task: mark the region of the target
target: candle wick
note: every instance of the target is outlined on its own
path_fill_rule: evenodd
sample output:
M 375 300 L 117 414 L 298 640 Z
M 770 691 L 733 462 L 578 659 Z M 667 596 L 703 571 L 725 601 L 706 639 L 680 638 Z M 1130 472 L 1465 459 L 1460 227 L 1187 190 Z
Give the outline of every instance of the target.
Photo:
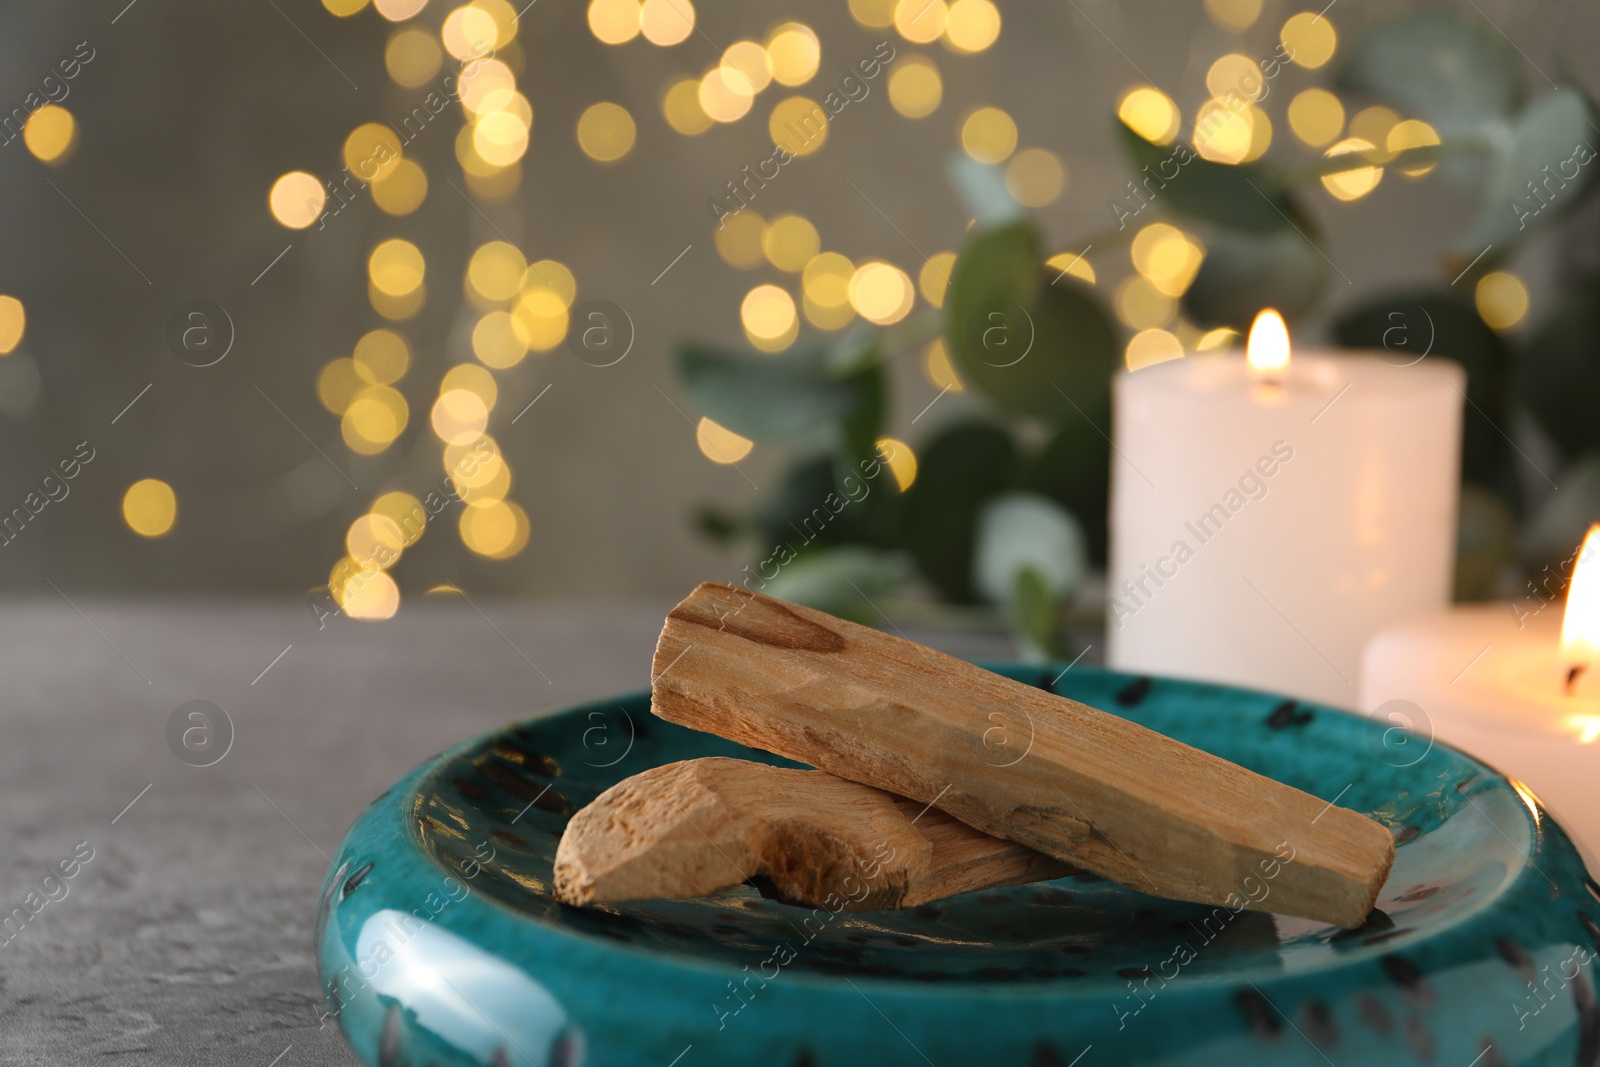
M 1578 680 L 1586 670 L 1587 664 L 1580 664 L 1569 667 L 1566 675 L 1565 690 L 1566 695 L 1572 695 Z

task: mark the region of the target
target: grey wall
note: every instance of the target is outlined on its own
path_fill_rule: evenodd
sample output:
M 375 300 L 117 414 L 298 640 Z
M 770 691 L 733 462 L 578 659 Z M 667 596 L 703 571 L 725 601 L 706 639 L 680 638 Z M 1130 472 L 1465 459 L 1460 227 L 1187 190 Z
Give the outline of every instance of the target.
M 97 451 L 65 500 L 49 505 L 0 555 L 0 585 L 43 588 L 47 576 L 64 589 L 298 593 L 325 582 L 348 525 L 385 488 L 423 492 L 444 476 L 425 416 L 443 371 L 468 354 L 459 280 L 469 251 L 500 233 L 575 270 L 582 298 L 605 297 L 626 308 L 639 329 L 636 348 L 620 365 L 599 370 L 558 349 L 500 375 L 501 400 L 492 423 L 517 475 L 513 496 L 532 516 L 532 543 L 516 560 L 495 564 L 469 555 L 449 528 L 432 529 L 395 571 L 408 595 L 450 578 L 470 589 L 556 595 L 675 593 L 700 577 L 733 575 L 744 562 L 703 545 L 688 523 L 696 502 L 742 510 L 763 490 L 699 455 L 665 359 L 677 338 L 739 342 L 738 305 L 744 291 L 777 272 L 738 272 L 716 257 L 706 199 L 743 166 L 771 152 L 764 115 L 782 95 L 769 89 L 746 120 L 690 140 L 670 131 L 659 113 L 664 86 L 707 69 L 720 46 L 801 17 L 822 36 L 823 58 L 813 95 L 884 36 L 855 25 L 842 2 L 699 4 L 701 32 L 675 48 L 602 46 L 589 35 L 577 0 L 539 0 L 523 18 L 524 88 L 537 113 L 518 200 L 475 210 L 448 182 L 464 186 L 451 154 L 459 115 L 447 112 L 407 150 L 429 170 L 431 193 L 415 216 L 391 220 L 363 200 L 320 231 L 286 232 L 264 208 L 270 183 L 288 169 L 333 172 L 345 134 L 361 122 L 402 116 L 423 92 L 396 88 L 382 70 L 387 25 L 370 12 L 339 21 L 314 1 L 95 0 L 79 5 L 8 5 L 0 15 L 0 111 L 7 110 L 82 39 L 97 50 L 64 102 L 80 121 L 80 145 L 67 165 L 46 168 L 15 143 L 0 149 L 0 290 L 24 299 L 31 319 L 23 349 L 0 364 L 0 511 L 14 506 L 81 440 Z M 932 117 L 912 123 L 891 111 L 883 82 L 836 120 L 825 149 L 788 167 L 755 207 L 766 215 L 797 210 L 819 225 L 825 249 L 889 259 L 915 274 L 923 253 L 957 248 L 966 221 L 940 170 L 966 109 L 991 102 L 1016 116 L 1023 144 L 1050 147 L 1068 162 L 1070 188 L 1039 217 L 1062 249 L 1110 224 L 1106 203 L 1128 176 L 1110 144 L 1110 118 L 1117 93 L 1146 74 L 1192 109 L 1202 99 L 1205 67 L 1231 45 L 1193 3 L 1002 3 L 1005 25 L 997 46 L 975 58 L 895 42 L 900 54 L 931 53 L 945 75 L 945 102 Z M 406 438 L 378 458 L 351 455 L 313 389 L 316 371 L 380 321 L 366 301 L 365 252 L 390 234 L 414 239 L 428 255 L 429 307 L 406 328 L 418 357 L 403 385 L 413 412 Z M 1355 206 L 1313 196 L 1329 234 L 1327 252 L 1347 277 L 1335 301 L 1440 271 L 1434 257 L 1466 209 L 1442 184 L 1390 180 Z M 1503 28 L 1537 67 L 1596 86 L 1600 15 L 1592 5 L 1479 0 L 1473 7 Z M 174 306 L 200 296 L 225 307 L 238 331 L 234 350 L 216 367 L 190 368 L 169 353 L 162 331 Z M 625 103 L 640 126 L 629 158 L 603 168 L 578 152 L 572 130 L 582 108 L 602 98 Z M 151 475 L 172 483 L 180 499 L 180 523 L 166 539 L 146 541 L 121 524 L 118 501 L 129 482 Z M 896 430 L 911 441 L 967 401 L 950 397 L 914 429 L 908 423 L 935 394 L 908 357 L 897 369 Z M 1266 15 L 1234 48 L 1269 52 L 1289 6 L 1268 0 Z M 1345 35 L 1395 5 L 1345 0 L 1328 15 Z M 1290 148 L 1281 103 L 1317 76 L 1294 70 L 1269 106 L 1281 147 Z M 761 448 L 742 468 L 763 489 L 771 485 L 778 457 Z M 548 384 L 551 390 L 512 427 L 508 421 Z M 436 0 L 421 18 L 436 25 L 448 7 Z M 652 280 L 688 244 L 691 250 L 657 285 Z M 289 244 L 291 249 L 254 285 L 251 281 Z

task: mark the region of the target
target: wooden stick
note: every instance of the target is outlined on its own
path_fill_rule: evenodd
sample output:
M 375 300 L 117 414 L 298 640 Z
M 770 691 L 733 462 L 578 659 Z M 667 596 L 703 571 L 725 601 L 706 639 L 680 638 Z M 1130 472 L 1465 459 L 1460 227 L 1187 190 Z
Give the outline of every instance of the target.
M 706 582 L 670 613 L 655 650 L 652 712 L 667 720 L 763 749 L 940 808 L 985 833 L 1015 841 L 1129 886 L 1171 898 L 1301 916 L 1352 928 L 1364 922 L 1393 860 L 1393 837 L 1376 822 L 1122 719 L 864 626 L 731 586 Z
M 704 895 L 764 874 L 783 901 L 834 911 L 909 907 L 961 893 L 1063 876 L 1075 869 L 1025 847 L 986 835 L 931 807 L 822 772 L 783 768 L 730 758 L 712 757 L 673 763 L 642 772 L 611 787 L 571 818 L 557 849 L 554 884 L 558 899 L 576 905 Z

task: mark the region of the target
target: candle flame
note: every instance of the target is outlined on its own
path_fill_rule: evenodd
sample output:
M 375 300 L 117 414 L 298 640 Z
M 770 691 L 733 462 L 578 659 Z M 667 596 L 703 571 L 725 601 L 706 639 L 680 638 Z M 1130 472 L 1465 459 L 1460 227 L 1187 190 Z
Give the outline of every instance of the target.
M 1600 523 L 1590 527 L 1577 557 L 1568 593 L 1561 635 L 1562 661 L 1567 669 L 1566 688 L 1570 692 L 1579 678 L 1600 656 L 1600 558 Z
M 1246 348 L 1248 365 L 1253 373 L 1259 377 L 1271 379 L 1279 376 L 1287 369 L 1290 359 L 1290 342 L 1285 321 L 1277 310 L 1267 307 L 1258 314 L 1250 330 Z

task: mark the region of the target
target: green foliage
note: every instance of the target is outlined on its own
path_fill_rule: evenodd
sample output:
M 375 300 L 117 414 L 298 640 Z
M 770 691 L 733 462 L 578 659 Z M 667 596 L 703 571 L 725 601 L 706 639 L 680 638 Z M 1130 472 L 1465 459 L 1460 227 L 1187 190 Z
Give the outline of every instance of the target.
M 1309 236 L 1294 229 L 1284 228 L 1269 232 L 1215 229 L 1206 238 L 1207 251 L 1195 278 L 1182 298 L 1184 311 L 1196 324 L 1208 328 L 1224 326 L 1245 330 L 1262 307 L 1273 306 L 1291 320 L 1312 310 L 1325 288 L 1329 268 L 1322 254 L 1312 244 Z
M 1356 37 L 1347 47 L 1335 81 L 1340 87 L 1382 99 L 1405 115 L 1422 119 L 1448 137 L 1477 132 L 1487 123 L 1504 118 L 1519 105 L 1522 95 L 1522 63 L 1508 42 L 1483 19 L 1464 19 L 1447 11 L 1433 10 L 1401 16 L 1375 25 Z
M 1490 248 L 1493 261 L 1503 260 L 1518 242 L 1569 212 L 1593 186 L 1599 167 L 1595 164 L 1594 111 L 1580 93 L 1571 89 L 1557 89 L 1536 100 L 1514 124 L 1509 138 L 1499 139 L 1478 216 L 1452 244 L 1452 250 L 1465 261 Z
M 922 312 L 887 330 L 857 332 L 772 357 L 686 345 L 677 355 L 678 378 L 693 407 L 731 430 L 797 457 L 746 519 L 703 510 L 701 528 L 721 541 L 756 539 L 768 590 L 870 622 L 883 621 L 867 603 L 895 592 L 914 576 L 948 602 L 994 602 L 1034 653 L 1057 653 L 1062 614 L 1086 566 L 1106 561 L 1111 419 L 1110 379 L 1120 364 L 1120 339 L 1099 291 L 1043 266 L 1046 240 L 1009 193 L 1003 170 L 957 156 L 948 172 L 974 225 L 953 267 L 940 312 Z M 1333 335 L 1342 346 L 1372 350 L 1398 367 L 1423 359 L 1457 360 L 1467 372 L 1458 596 L 1486 595 L 1523 540 L 1525 560 L 1568 543 L 1600 497 L 1600 427 L 1591 399 L 1600 393 L 1600 278 L 1567 294 L 1521 346 L 1486 326 L 1470 299 L 1476 279 L 1584 201 L 1598 184 L 1596 111 L 1576 89 L 1560 88 L 1525 103 L 1523 61 L 1481 17 L 1431 9 L 1376 23 L 1342 45 L 1337 87 L 1433 125 L 1444 143 L 1407 149 L 1382 164 L 1394 170 L 1437 164 L 1435 178 L 1459 184 L 1477 203 L 1441 259 L 1441 275 L 1334 311 Z M 1201 237 L 1206 255 L 1182 298 L 1183 315 L 1196 326 L 1245 328 L 1264 305 L 1294 317 L 1312 313 L 1335 286 L 1319 227 L 1299 196 L 1322 176 L 1369 162 L 1358 157 L 1228 165 L 1201 158 L 1187 143 L 1155 145 L 1118 121 L 1116 133 L 1132 172 L 1128 191 L 1110 204 L 1114 230 L 1068 246 L 1109 250 L 1152 221 L 1168 217 Z M 940 329 L 961 379 L 988 415 L 945 424 L 915 443 L 920 474 L 904 494 L 875 456 L 889 399 L 886 365 L 931 338 Z M 1590 487 L 1516 529 L 1526 462 L 1505 434 L 1529 415 Z
M 881 367 L 875 359 L 841 366 L 828 345 L 813 345 L 772 357 L 724 351 L 698 345 L 685 345 L 678 350 L 676 367 L 679 383 L 696 407 L 722 426 L 752 440 L 790 446 L 845 449 L 865 437 L 874 437 L 882 418 L 884 398 Z
M 1200 158 L 1191 147 L 1181 144 L 1164 146 L 1148 141 L 1118 119 L 1117 130 L 1137 176 L 1135 180 L 1158 205 L 1164 204 L 1179 213 L 1224 226 L 1255 232 L 1269 232 L 1304 223 L 1304 214 L 1276 172 L 1256 164 L 1228 165 Z
M 1596 398 L 1600 396 L 1600 278 L 1592 278 L 1566 295 L 1535 331 L 1522 352 L 1517 370 L 1518 392 L 1544 428 L 1568 455 L 1600 450 L 1600 416 L 1596 409 Z
M 1055 273 L 1044 267 L 1039 235 L 1032 224 L 1021 222 L 977 233 L 957 259 L 945 297 L 946 332 L 952 356 L 964 380 L 988 397 L 1007 415 L 1036 417 L 1060 424 L 1079 417 L 1071 405 L 1093 404 L 1106 390 L 1119 353 L 1115 329 L 1097 299 L 1073 278 L 1054 279 Z
M 1012 485 L 1017 473 L 1017 447 L 1010 432 L 988 422 L 968 422 L 946 428 L 925 446 L 917 479 L 905 494 L 903 541 L 922 573 L 944 598 L 958 603 L 976 600 L 972 577 L 978 515 L 985 501 Z
M 1443 287 L 1415 290 L 1374 298 L 1342 314 L 1333 327 L 1340 346 L 1378 351 L 1386 361 L 1402 367 L 1425 358 L 1446 358 L 1461 363 L 1469 378 L 1463 428 L 1463 474 L 1466 479 L 1492 489 L 1514 504 L 1518 497 L 1512 452 L 1501 428 L 1509 424 L 1511 412 L 1508 385 L 1511 357 L 1499 335 L 1482 321 L 1470 300 L 1453 288 Z

